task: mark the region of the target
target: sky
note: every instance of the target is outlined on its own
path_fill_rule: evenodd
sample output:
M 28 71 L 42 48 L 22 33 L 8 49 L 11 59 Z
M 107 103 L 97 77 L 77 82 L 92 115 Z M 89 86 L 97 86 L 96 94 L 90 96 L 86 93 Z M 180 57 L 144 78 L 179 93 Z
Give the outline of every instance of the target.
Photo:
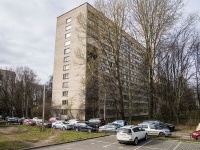
M 4 69 L 15 68 L 19 66 L 24 66 L 28 67 L 34 71 L 38 75 L 41 85 L 45 83 L 49 80 L 49 76 L 53 75 L 54 52 L 55 46 L 56 24 L 57 17 L 86 2 L 92 4 L 93 6 L 94 0 L 0 0 L 0 69 Z M 186 3 L 185 11 L 189 12 L 198 12 L 200 15 L 200 0 L 184 0 Z

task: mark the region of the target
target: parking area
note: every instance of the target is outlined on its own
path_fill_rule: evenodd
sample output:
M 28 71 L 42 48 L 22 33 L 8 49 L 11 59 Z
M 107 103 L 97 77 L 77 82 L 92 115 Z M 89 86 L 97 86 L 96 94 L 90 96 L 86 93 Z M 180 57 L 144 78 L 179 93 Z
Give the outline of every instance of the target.
M 87 140 L 74 142 L 57 145 L 53 145 L 45 147 L 40 148 L 36 148 L 34 149 L 41 150 L 86 150 L 90 149 L 101 150 L 153 150 L 151 149 L 158 150 L 199 150 L 200 148 L 200 143 L 190 142 L 170 141 L 161 140 L 149 139 L 146 141 L 140 141 L 138 145 L 137 146 L 130 144 L 119 144 L 117 140 L 115 135 L 110 136 L 103 137 Z

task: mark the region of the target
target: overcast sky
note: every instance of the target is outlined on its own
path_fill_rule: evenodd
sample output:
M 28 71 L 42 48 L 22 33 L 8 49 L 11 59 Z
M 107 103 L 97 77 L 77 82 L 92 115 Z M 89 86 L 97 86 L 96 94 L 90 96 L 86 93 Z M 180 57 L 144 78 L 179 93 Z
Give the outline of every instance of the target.
M 74 8 L 86 2 L 87 2 L 93 5 L 93 0 L 0 0 L 0 69 L 10 68 L 14 68 L 18 66 L 27 66 L 36 72 L 36 73 L 40 79 L 40 83 L 44 83 L 48 80 L 49 76 L 53 74 L 54 51 L 55 47 L 55 41 L 56 21 L 57 17 Z M 191 12 L 196 12 L 200 13 L 200 0 L 184 0 L 187 2 L 186 11 Z

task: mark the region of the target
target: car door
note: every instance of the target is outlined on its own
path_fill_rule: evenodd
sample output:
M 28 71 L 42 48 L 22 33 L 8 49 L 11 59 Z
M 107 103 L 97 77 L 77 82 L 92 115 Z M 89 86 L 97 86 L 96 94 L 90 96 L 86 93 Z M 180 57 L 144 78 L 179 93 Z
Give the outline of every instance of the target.
M 134 133 L 137 138 L 138 136 L 138 139 L 141 139 L 142 137 L 142 133 L 140 131 L 139 127 L 134 127 L 136 128 L 133 128 Z
M 149 134 L 152 135 L 158 135 L 158 131 L 155 126 L 156 125 L 149 125 L 150 131 L 149 129 Z

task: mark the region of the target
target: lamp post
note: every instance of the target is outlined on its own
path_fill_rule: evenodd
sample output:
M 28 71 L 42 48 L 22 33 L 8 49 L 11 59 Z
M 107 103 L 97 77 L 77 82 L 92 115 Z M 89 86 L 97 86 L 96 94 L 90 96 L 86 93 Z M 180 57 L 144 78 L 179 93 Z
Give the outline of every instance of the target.
M 45 109 L 45 83 L 44 85 L 43 98 L 43 107 L 42 120 L 42 132 L 44 129 L 44 123 Z
M 104 100 L 104 121 L 106 118 L 106 89 L 104 95 L 105 93 L 104 97 L 105 95 Z

